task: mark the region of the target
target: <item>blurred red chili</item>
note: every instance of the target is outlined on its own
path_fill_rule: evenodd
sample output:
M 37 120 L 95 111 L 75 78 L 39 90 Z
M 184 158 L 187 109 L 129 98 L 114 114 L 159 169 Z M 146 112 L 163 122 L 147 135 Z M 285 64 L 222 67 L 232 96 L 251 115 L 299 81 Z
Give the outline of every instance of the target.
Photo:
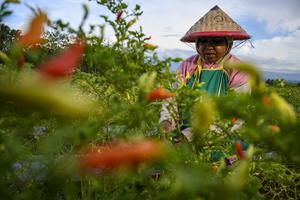
M 281 131 L 280 127 L 276 125 L 272 125 L 274 124 L 268 126 L 268 127 L 273 133 L 277 133 Z
M 266 107 L 271 105 L 271 98 L 268 96 L 263 96 L 262 99 L 262 104 Z
M 152 37 L 150 36 L 145 38 L 144 37 L 144 41 L 150 40 Z
M 245 157 L 242 146 L 240 139 L 239 141 L 238 139 L 235 143 L 235 148 L 237 156 L 241 159 L 244 159 Z
M 35 44 L 40 43 L 43 41 L 41 37 L 41 36 L 43 32 L 43 25 L 47 20 L 47 15 L 41 12 L 33 18 L 29 26 L 29 28 L 27 32 L 19 37 L 19 43 L 24 46 L 27 47 Z
M 172 93 L 161 87 L 159 88 L 153 89 L 152 91 L 147 94 L 145 98 L 149 101 L 162 100 L 172 97 L 176 96 L 175 95 L 175 93 Z
M 117 22 L 120 20 L 123 13 L 123 10 L 121 10 L 117 12 L 116 19 Z
M 22 55 L 18 58 L 17 63 L 17 65 L 19 69 L 23 67 L 25 60 L 23 55 Z
M 59 55 L 53 58 L 49 61 L 41 65 L 40 68 L 39 72 L 42 76 L 43 78 L 50 79 L 55 79 L 57 78 L 64 77 L 71 74 L 72 73 L 79 63 L 84 50 L 85 44 L 85 43 L 81 41 L 77 41 L 76 43 L 72 45 L 62 53 Z
M 153 160 L 159 158 L 162 154 L 159 144 L 153 141 L 149 140 L 143 140 L 141 141 L 137 141 L 131 144 L 123 143 L 115 144 L 111 144 L 110 147 L 106 146 L 99 147 L 90 152 L 85 154 L 81 156 L 80 160 L 80 164 L 83 169 L 91 169 L 108 170 L 126 166 L 131 166 L 136 165 L 142 162 Z
M 231 123 L 235 124 L 234 123 L 238 120 L 236 117 L 232 117 L 231 119 Z

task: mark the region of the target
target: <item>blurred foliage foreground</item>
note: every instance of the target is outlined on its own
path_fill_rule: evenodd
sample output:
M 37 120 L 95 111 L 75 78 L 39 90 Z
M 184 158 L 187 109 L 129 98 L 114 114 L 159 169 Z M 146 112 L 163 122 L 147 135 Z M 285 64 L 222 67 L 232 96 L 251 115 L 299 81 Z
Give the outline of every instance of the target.
M 8 0 L 1 3 L 0 18 L 1 25 L 0 80 L 0 199 L 204 199 L 300 199 L 299 167 L 300 161 L 299 87 L 281 84 L 268 87 L 262 81 L 260 73 L 249 63 L 232 66 L 248 73 L 251 78 L 252 95 L 229 92 L 225 97 L 208 97 L 204 94 L 190 89 L 180 82 L 174 90 L 175 75 L 168 70 L 172 62 L 180 62 L 178 58 L 159 58 L 155 51 L 156 46 L 147 42 L 152 38 L 145 35 L 141 27 L 133 31 L 134 25 L 142 13 L 139 4 L 131 9 L 121 0 L 99 0 L 91 2 L 105 7 L 111 12 L 110 16 L 99 16 L 104 20 L 104 24 L 89 25 L 89 31 L 83 30 L 88 14 L 88 5 L 83 5 L 84 15 L 78 29 L 70 28 L 69 23 L 61 20 L 50 21 L 44 13 L 29 6 L 34 14 L 27 31 L 23 35 L 2 23 L 5 18 L 13 12 L 9 10 L 10 4 L 20 2 Z M 164 133 L 159 122 L 159 112 L 162 104 L 166 102 L 178 126 L 173 133 Z M 186 112 L 191 112 L 191 127 L 194 133 L 193 140 L 189 142 L 181 135 L 174 139 L 174 132 L 180 133 L 181 114 Z M 115 38 L 112 42 L 104 38 L 104 30 L 108 26 L 115 32 Z M 47 32 L 42 30 L 47 24 Z

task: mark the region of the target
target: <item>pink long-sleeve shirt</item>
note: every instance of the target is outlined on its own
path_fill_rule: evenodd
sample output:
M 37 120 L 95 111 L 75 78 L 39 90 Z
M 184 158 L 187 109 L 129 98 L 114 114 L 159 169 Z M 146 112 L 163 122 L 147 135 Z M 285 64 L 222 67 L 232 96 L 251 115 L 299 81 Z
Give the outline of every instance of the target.
M 178 72 L 180 76 L 184 81 L 188 74 L 192 75 L 195 71 L 197 68 L 197 62 L 199 58 L 199 55 L 193 55 L 181 63 L 180 68 L 179 66 Z M 237 88 L 244 85 L 248 82 L 248 78 L 247 74 L 243 73 L 234 69 L 230 72 L 229 77 L 229 88 Z M 227 60 L 228 63 L 236 63 L 241 62 L 239 59 L 234 56 L 230 54 Z M 220 66 L 217 64 L 211 65 L 205 64 L 201 67 L 204 69 L 206 69 L 210 68 L 212 69 L 217 68 Z

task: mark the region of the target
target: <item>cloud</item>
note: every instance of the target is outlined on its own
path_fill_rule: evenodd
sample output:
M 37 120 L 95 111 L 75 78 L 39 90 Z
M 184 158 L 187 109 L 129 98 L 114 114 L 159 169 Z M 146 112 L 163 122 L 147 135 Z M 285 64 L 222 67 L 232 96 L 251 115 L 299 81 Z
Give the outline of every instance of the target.
M 291 32 L 300 28 L 300 15 L 299 11 L 300 5 L 300 0 L 263 0 L 265 1 L 257 0 L 248 1 L 236 0 L 231 0 L 230 3 L 226 0 L 212 0 L 208 1 L 200 0 L 162 0 L 124 0 L 132 7 L 137 3 L 141 5 L 144 13 L 141 17 L 141 24 L 143 25 L 145 32 L 158 37 L 163 34 L 172 34 L 177 33 L 183 36 L 188 29 L 202 16 L 211 8 L 217 4 L 234 19 L 238 21 L 243 21 L 244 18 L 250 18 L 266 24 L 266 27 L 269 32 L 283 31 L 284 32 Z M 100 6 L 95 2 L 89 2 L 85 0 L 44 1 L 34 0 L 24 0 L 21 4 L 27 3 L 31 5 L 36 5 L 47 11 L 52 18 L 61 18 L 71 22 L 71 24 L 77 25 L 82 15 L 81 3 L 85 3 L 89 5 L 91 12 L 88 22 L 95 22 L 99 21 L 99 14 L 103 13 L 108 14 L 104 8 Z M 25 12 L 23 8 L 21 12 L 24 17 L 29 12 Z
M 299 13 L 300 5 L 300 0 L 284 0 L 286 1 L 278 0 L 263 0 L 265 1 L 257 0 L 253 0 L 245 2 L 246 5 L 243 10 L 245 10 L 247 14 L 251 12 L 252 15 L 256 16 L 257 20 L 266 22 L 267 26 L 267 30 L 271 32 L 279 31 L 290 32 L 294 31 L 300 28 L 300 11 Z M 248 11 L 247 13 L 246 8 Z
M 160 50 L 159 49 L 158 54 L 162 56 L 172 57 L 176 57 L 180 58 L 185 59 L 195 54 L 196 54 L 196 52 L 192 50 L 188 50 L 176 49 L 166 49 L 164 50 Z
M 256 33 L 260 35 L 253 35 L 253 38 L 267 38 L 272 37 L 275 35 L 285 35 L 297 30 L 300 26 L 299 0 L 288 0 L 284 1 L 278 0 L 266 0 L 262 1 L 258 0 L 247 1 L 237 0 L 232 0 L 229 4 L 228 0 L 212 0 L 208 1 L 200 0 L 162 0 L 127 0 L 132 5 L 136 3 L 141 4 L 144 14 L 141 16 L 139 24 L 143 26 L 144 30 L 147 35 L 152 35 L 152 41 L 162 49 L 169 49 L 178 48 L 188 50 L 191 48 L 190 47 L 180 42 L 180 38 L 186 33 L 190 27 L 215 5 L 218 5 L 245 29 L 248 30 L 253 30 L 253 32 L 249 32 L 249 34 Z M 173 36 L 171 37 L 164 37 L 166 36 Z
M 181 34 L 175 34 L 177 33 L 173 34 L 169 34 L 161 35 L 161 37 L 176 37 L 177 38 L 181 36 Z
M 299 58 L 300 52 L 300 30 L 297 30 L 286 36 L 276 36 L 270 39 L 256 40 L 254 42 L 254 47 L 256 48 L 251 48 L 250 45 L 245 45 L 240 48 L 233 51 L 234 53 L 258 64 L 263 70 L 280 71 L 292 72 L 295 71 L 300 72 L 300 56 Z

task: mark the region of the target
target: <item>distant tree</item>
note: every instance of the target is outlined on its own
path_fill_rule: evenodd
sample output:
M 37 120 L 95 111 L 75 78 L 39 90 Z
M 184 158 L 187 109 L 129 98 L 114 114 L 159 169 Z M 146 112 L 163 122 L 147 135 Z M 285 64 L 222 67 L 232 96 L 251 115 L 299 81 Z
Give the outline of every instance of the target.
M 20 30 L 11 29 L 11 28 L 4 24 L 3 23 L 4 18 L 12 14 L 12 11 L 8 9 L 9 5 L 12 3 L 19 3 L 19 1 L 3 1 L 0 6 L 0 51 L 7 52 L 9 48 L 9 47 L 18 35 L 21 33 Z
M 43 37 L 45 40 L 46 41 L 41 47 L 46 50 L 47 49 L 49 54 L 54 54 L 68 46 L 71 43 L 75 41 L 75 37 L 68 33 L 63 33 L 57 30 L 52 30 L 54 31 L 47 31 L 43 36 Z
M 273 85 L 273 80 L 271 79 L 267 79 L 266 82 L 266 84 L 271 85 Z
M 0 24 L 0 50 L 4 52 L 7 52 L 10 46 L 19 34 L 21 33 L 20 30 L 11 29 L 11 28 L 6 25 L 2 24 Z
M 35 66 L 45 60 L 47 60 L 57 54 L 65 48 L 71 43 L 75 41 L 74 37 L 70 34 L 66 33 L 63 33 L 57 30 L 51 30 L 53 31 L 48 31 L 43 34 L 43 38 L 45 42 L 42 44 L 38 44 L 27 49 L 26 48 L 25 54 L 25 58 L 26 62 L 34 63 L 34 67 Z M 30 49 L 30 53 L 26 53 L 29 52 Z

